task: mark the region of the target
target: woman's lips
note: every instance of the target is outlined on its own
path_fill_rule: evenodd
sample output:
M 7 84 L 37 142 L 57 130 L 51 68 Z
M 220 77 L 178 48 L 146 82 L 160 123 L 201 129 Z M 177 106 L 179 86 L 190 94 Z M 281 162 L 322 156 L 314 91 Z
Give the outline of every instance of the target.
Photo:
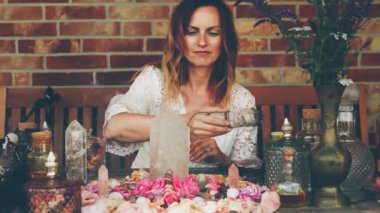
M 194 53 L 200 56 L 206 56 L 210 54 L 212 52 L 206 51 L 194 51 Z

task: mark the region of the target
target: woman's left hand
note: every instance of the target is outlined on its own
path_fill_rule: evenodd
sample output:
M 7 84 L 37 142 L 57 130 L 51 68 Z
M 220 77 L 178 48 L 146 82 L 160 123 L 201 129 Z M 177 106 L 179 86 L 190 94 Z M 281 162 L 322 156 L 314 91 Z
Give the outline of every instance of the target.
M 191 141 L 190 150 L 190 160 L 193 161 L 201 161 L 211 157 L 215 158 L 213 160 L 217 162 L 219 162 L 223 161 L 226 157 L 221 151 L 217 145 L 215 139 L 213 138 L 201 138 L 203 139 L 199 139 Z

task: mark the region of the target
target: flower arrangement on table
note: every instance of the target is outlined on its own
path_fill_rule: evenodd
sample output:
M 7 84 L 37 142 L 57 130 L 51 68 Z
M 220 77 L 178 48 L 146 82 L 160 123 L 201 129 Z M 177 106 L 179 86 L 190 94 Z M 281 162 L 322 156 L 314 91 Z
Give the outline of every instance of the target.
M 85 186 L 82 190 L 82 212 L 100 211 L 102 209 L 106 212 L 133 212 L 132 209 L 138 212 L 190 212 L 228 212 L 232 211 L 241 212 L 274 212 L 280 205 L 278 193 L 270 191 L 267 187 L 247 182 L 241 181 L 239 188 L 229 188 L 226 191 L 227 185 L 218 182 L 218 180 L 211 175 L 207 177 L 205 187 L 202 189 L 198 183 L 201 176 L 189 175 L 183 178 L 167 173 L 164 178 L 151 179 L 144 177 L 131 186 L 129 180 L 126 182 L 120 182 L 114 179 L 109 180 L 111 192 L 107 199 L 101 199 L 97 194 L 97 182 L 95 181 Z
M 301 67 L 309 72 L 312 81 L 314 85 L 331 85 L 346 77 L 347 70 L 352 64 L 348 56 L 351 54 L 357 56 L 362 48 L 366 47 L 369 43 L 365 41 L 362 47 L 354 51 L 352 49 L 352 42 L 356 37 L 356 33 L 368 16 L 368 13 L 373 0 L 307 0 L 307 2 L 314 6 L 316 10 L 316 16 L 308 19 L 302 22 L 294 12 L 289 10 L 284 10 L 278 11 L 269 5 L 266 0 L 236 0 L 234 6 L 238 5 L 243 2 L 248 2 L 254 4 L 257 10 L 262 13 L 262 17 L 258 18 L 255 22 L 254 27 L 267 22 L 277 25 L 281 35 L 288 43 L 290 47 L 287 51 L 295 54 L 300 63 Z

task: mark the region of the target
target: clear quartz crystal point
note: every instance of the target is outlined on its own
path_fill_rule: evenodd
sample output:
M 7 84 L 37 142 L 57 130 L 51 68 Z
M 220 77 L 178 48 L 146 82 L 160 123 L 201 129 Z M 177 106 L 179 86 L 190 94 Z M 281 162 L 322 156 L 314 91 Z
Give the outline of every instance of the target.
M 372 177 L 375 167 L 375 163 L 374 158 L 369 148 L 364 145 L 360 139 L 356 137 L 355 130 L 355 121 L 356 123 L 355 115 L 354 104 L 356 104 L 359 98 L 359 91 L 355 83 L 347 85 L 342 96 L 341 104 L 339 108 L 339 114 L 337 120 L 337 129 L 339 141 L 348 149 L 352 157 L 351 166 L 349 173 L 345 180 L 341 183 L 340 188 L 343 190 L 360 190 L 361 187 L 369 183 Z
M 81 180 L 85 183 L 87 182 L 87 167 L 86 144 L 86 136 L 87 134 L 85 129 L 76 119 L 70 123 L 66 129 L 65 134 L 65 146 L 66 166 L 65 164 L 66 172 L 66 179 Z
M 186 124 L 182 121 L 180 117 L 164 105 L 160 112 L 153 120 L 151 128 L 150 149 L 150 178 L 164 177 L 166 171 L 171 170 L 176 176 L 183 177 L 189 174 L 189 159 L 190 143 L 189 130 Z

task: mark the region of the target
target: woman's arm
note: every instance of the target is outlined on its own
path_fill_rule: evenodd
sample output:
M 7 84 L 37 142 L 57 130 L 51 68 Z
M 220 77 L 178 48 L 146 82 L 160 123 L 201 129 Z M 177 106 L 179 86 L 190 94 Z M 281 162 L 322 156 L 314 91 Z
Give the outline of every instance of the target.
M 109 119 L 104 129 L 104 135 L 107 140 L 114 140 L 120 142 L 142 142 L 149 141 L 150 135 L 150 128 L 152 123 L 153 117 L 149 115 L 138 114 L 134 113 L 128 113 L 120 113 L 113 116 Z

